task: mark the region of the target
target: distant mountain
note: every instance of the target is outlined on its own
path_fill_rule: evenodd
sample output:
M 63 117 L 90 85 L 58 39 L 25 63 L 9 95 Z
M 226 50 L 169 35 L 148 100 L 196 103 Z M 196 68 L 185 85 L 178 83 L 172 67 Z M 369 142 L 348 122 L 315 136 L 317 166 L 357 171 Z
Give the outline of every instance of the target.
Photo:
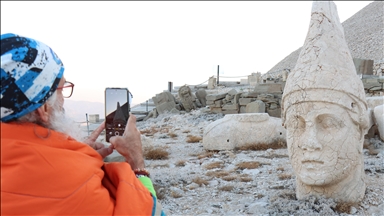
M 64 104 L 64 108 L 67 115 L 75 121 L 78 122 L 85 122 L 86 120 L 86 114 L 87 112 L 88 116 L 94 114 L 99 114 L 99 119 L 104 119 L 105 112 L 104 109 L 104 104 L 99 102 L 78 101 L 66 100 L 65 100 Z
M 350 49 L 353 58 L 366 59 L 377 61 L 383 61 L 384 57 L 384 21 L 383 23 L 384 15 L 384 1 L 374 1 L 359 11 L 351 17 L 342 23 L 344 30 L 346 41 Z M 267 74 L 280 73 L 286 68 L 292 70 L 295 66 L 302 48 L 300 47 L 275 65 L 275 66 L 268 71 Z

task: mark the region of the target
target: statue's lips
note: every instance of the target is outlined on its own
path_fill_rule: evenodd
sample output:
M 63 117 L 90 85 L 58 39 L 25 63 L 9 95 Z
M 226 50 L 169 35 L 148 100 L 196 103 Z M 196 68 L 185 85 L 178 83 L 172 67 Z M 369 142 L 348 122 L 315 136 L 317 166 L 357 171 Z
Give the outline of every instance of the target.
M 319 160 L 310 159 L 308 160 L 303 160 L 302 162 L 303 164 L 308 163 L 315 163 L 324 164 L 324 162 Z
M 306 159 L 302 161 L 302 166 L 307 169 L 309 170 L 316 169 L 314 170 L 319 170 L 319 169 L 324 163 L 323 161 L 316 159 Z

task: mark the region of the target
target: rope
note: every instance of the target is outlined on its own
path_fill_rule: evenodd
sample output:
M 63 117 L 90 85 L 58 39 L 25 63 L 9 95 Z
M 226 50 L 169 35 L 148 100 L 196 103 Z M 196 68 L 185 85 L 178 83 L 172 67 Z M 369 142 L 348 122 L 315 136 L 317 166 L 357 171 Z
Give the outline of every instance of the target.
M 248 77 L 248 75 L 244 76 L 219 76 L 219 78 L 237 78 L 244 77 Z
M 232 76 L 234 77 L 226 76 L 219 76 L 219 78 L 237 78 L 244 77 L 248 77 L 248 75 L 244 75 L 246 76 Z M 209 81 L 209 79 L 199 84 L 193 86 L 199 86 Z M 216 78 L 218 76 L 211 76 Z M 185 84 L 188 85 L 190 84 Z
M 209 79 L 199 84 L 193 86 L 198 86 L 203 84 L 207 82 L 208 80 L 209 82 Z M 184 84 L 189 86 L 191 85 L 189 84 Z

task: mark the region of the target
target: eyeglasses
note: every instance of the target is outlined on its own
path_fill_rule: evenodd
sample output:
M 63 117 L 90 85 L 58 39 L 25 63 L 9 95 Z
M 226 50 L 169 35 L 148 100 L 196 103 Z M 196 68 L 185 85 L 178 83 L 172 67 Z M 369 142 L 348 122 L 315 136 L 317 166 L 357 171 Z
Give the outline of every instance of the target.
M 57 90 L 61 90 L 60 89 L 62 90 L 63 97 L 67 98 L 71 97 L 71 96 L 73 92 L 74 84 L 70 82 L 66 81 L 62 87 L 58 87 Z

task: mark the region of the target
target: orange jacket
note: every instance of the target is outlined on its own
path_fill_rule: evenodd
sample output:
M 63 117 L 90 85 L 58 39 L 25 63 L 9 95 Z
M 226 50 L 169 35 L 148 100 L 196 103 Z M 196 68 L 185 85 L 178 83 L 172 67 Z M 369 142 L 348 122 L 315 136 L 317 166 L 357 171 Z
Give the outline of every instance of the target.
M 1 123 L 1 215 L 15 215 L 19 214 L 34 215 L 153 215 L 156 210 L 156 200 L 136 177 L 128 163 L 117 162 L 113 163 L 104 163 L 100 155 L 88 145 L 78 142 L 64 134 L 47 129 L 31 123 Z

